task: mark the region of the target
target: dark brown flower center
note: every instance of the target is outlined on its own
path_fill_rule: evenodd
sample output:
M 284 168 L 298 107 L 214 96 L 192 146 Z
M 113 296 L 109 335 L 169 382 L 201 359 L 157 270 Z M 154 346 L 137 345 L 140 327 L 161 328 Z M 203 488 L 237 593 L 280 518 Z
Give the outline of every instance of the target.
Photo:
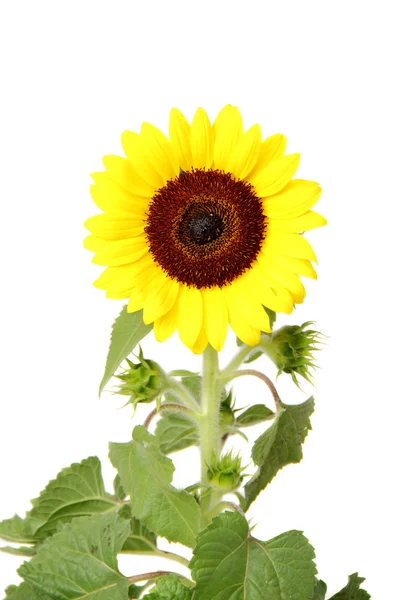
M 182 283 L 199 288 L 227 285 L 251 267 L 259 252 L 266 233 L 266 220 L 260 200 L 249 183 L 236 179 L 230 174 L 215 170 L 197 170 L 183 172 L 156 192 L 150 204 L 147 216 L 146 232 L 150 250 L 154 259 L 170 277 Z

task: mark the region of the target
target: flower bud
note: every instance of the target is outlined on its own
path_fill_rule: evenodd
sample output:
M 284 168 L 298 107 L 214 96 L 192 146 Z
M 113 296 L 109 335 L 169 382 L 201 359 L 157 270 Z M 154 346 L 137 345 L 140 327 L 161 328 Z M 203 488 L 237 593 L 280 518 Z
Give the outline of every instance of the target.
M 208 468 L 208 480 L 211 486 L 227 491 L 231 491 L 237 489 L 240 485 L 243 478 L 242 474 L 241 459 L 238 455 L 234 456 L 231 451 L 218 459 L 214 456 Z
M 220 406 L 220 414 L 219 412 L 220 420 L 220 427 L 223 429 L 227 427 L 232 427 L 235 422 L 235 417 L 233 408 L 234 404 L 232 396 L 232 389 L 229 393 L 221 403 Z
M 313 329 L 306 329 L 315 323 L 309 321 L 304 323 L 300 326 L 286 326 L 279 329 L 271 334 L 266 342 L 266 351 L 268 355 L 273 361 L 279 370 L 278 374 L 279 376 L 282 372 L 290 374 L 295 384 L 299 386 L 297 375 L 301 376 L 312 384 L 312 376 L 310 369 L 316 369 L 313 353 L 321 348 L 317 345 L 321 344 L 324 337 L 321 333 Z
M 127 403 L 132 403 L 134 407 L 139 403 L 148 403 L 159 398 L 164 385 L 164 377 L 163 372 L 159 365 L 153 361 L 144 358 L 141 349 L 139 355 L 139 363 L 134 363 L 128 359 L 125 359 L 129 367 L 116 377 L 122 382 L 115 393 L 131 397 Z

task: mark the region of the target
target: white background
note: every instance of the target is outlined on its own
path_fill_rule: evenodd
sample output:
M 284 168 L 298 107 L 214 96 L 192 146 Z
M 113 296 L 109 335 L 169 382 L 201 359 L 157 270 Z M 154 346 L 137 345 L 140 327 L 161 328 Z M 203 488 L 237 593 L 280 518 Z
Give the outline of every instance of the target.
M 374 600 L 394 598 L 397 589 L 399 520 L 398 513 L 399 330 L 398 287 L 399 124 L 398 65 L 394 56 L 399 49 L 394 2 L 253 1 L 179 2 L 26 1 L 4 0 L 0 7 L 1 105 L 0 119 L 1 189 L 1 436 L 1 519 L 26 512 L 29 502 L 62 467 L 95 453 L 105 462 L 104 473 L 109 488 L 114 472 L 106 462 L 108 440 L 127 441 L 133 426 L 130 408 L 116 410 L 123 403 L 109 394 L 98 400 L 97 393 L 107 350 L 110 326 L 121 307 L 90 285 L 100 272 L 82 246 L 84 219 L 96 212 L 88 193 L 89 173 L 101 169 L 101 155 L 121 152 L 120 133 L 147 120 L 166 130 L 169 108 L 177 105 L 190 119 L 200 104 L 213 117 L 226 102 L 239 105 L 247 126 L 259 121 L 266 136 L 280 131 L 288 136 L 288 150 L 303 153 L 298 175 L 321 182 L 324 192 L 318 208 L 328 218 L 330 226 L 309 235 L 319 258 L 319 282 L 307 282 L 308 298 L 293 316 L 280 318 L 280 324 L 314 319 L 329 338 L 327 347 L 320 355 L 316 394 L 317 406 L 301 465 L 286 467 L 250 509 L 258 537 L 264 540 L 291 528 L 303 529 L 316 549 L 319 572 L 333 594 L 345 584 L 348 574 L 359 570 Z M 150 335 L 143 345 L 145 352 L 168 368 L 200 365 L 176 339 L 159 346 Z M 269 401 L 264 389 L 250 380 L 237 386 L 240 403 Z M 14 573 L 21 560 L 0 554 L 0 590 L 19 579 Z M 179 457 L 178 485 L 194 473 L 195 450 Z M 305 397 L 282 377 L 277 384 L 285 402 L 297 402 Z M 156 566 L 131 557 L 120 564 L 128 576 Z M 235 349 L 231 337 L 221 357 L 225 362 Z M 274 370 L 266 360 L 259 365 L 273 376 Z

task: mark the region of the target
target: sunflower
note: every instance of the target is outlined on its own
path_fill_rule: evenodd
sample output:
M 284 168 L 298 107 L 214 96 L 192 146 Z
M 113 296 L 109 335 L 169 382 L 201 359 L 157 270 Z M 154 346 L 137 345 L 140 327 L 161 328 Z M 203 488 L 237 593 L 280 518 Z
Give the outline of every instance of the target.
M 257 345 L 262 332 L 272 331 L 265 306 L 275 312 L 291 313 L 295 304 L 303 301 L 306 292 L 299 276 L 317 278 L 311 262 L 317 259 L 308 241 L 299 233 L 326 224 L 326 219 L 309 209 L 319 200 L 320 186 L 314 182 L 293 178 L 299 163 L 299 154 L 284 155 L 286 142 L 284 135 L 276 134 L 262 141 L 260 126 L 254 125 L 244 133 L 240 111 L 229 104 L 220 111 L 213 125 L 202 108 L 197 109 L 191 126 L 180 111 L 172 108 L 169 125 L 169 140 L 154 125 L 143 123 L 140 134 L 126 131 L 122 134 L 122 144 L 126 158 L 110 155 L 103 158 L 105 171 L 93 174 L 92 198 L 103 213 L 87 219 L 85 226 L 92 233 L 85 239 L 85 247 L 95 253 L 93 263 L 107 267 L 94 284 L 113 299 L 128 299 L 128 313 L 143 309 L 143 322 L 154 323 L 155 338 L 163 342 L 177 329 L 182 342 L 195 353 L 202 353 L 209 342 L 217 352 L 223 347 L 229 325 L 244 344 Z

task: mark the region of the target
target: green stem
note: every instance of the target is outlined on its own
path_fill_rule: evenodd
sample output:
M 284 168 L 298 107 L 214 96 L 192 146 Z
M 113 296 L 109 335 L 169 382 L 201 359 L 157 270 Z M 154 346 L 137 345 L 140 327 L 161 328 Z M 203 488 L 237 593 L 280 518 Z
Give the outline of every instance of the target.
M 156 556 L 172 560 L 181 564 L 188 567 L 190 561 L 180 555 L 169 551 L 165 551 L 161 550 L 154 546 L 154 550 L 145 551 L 123 550 L 120 554 L 129 554 L 145 556 Z
M 213 456 L 219 457 L 221 448 L 219 420 L 221 392 L 222 385 L 220 380 L 220 376 L 218 358 L 218 354 L 209 344 L 203 354 L 203 374 L 201 408 L 201 416 L 199 420 L 200 449 L 201 457 L 201 482 L 203 486 L 208 486 L 208 466 L 211 464 Z M 220 494 L 213 493 L 207 490 L 202 496 L 200 505 L 202 516 L 202 522 L 203 526 L 208 525 L 208 516 Z
M 242 347 L 228 364 L 222 371 L 221 374 L 223 378 L 229 377 L 230 374 L 238 369 L 243 362 L 253 354 L 257 352 L 265 352 L 264 345 L 259 345 L 251 347 L 247 346 Z
M 198 415 L 184 405 L 178 404 L 167 403 L 165 404 L 161 404 L 159 407 L 152 410 L 147 417 L 143 425 L 148 429 L 154 417 L 158 415 L 160 412 L 167 411 L 186 414 L 189 418 L 197 424 L 198 420 Z
M 239 377 L 244 376 L 253 376 L 258 378 L 266 384 L 270 391 L 273 397 L 277 411 L 282 403 L 279 396 L 275 386 L 269 377 L 259 371 L 252 369 L 243 369 L 232 373 L 222 378 L 223 383 L 227 383 L 227 382 Z
M 168 383 L 167 387 L 164 391 L 164 393 L 170 392 L 173 395 L 179 400 L 186 406 L 194 412 L 197 413 L 200 408 L 196 400 L 185 386 L 171 377 L 168 377 Z
M 162 576 L 169 575 L 173 574 L 178 576 L 181 581 L 189 584 L 193 585 L 192 581 L 180 574 L 169 571 L 157 571 L 155 572 L 150 572 L 132 576 L 127 578 L 130 583 L 139 583 L 139 582 L 152 580 L 158 578 Z

